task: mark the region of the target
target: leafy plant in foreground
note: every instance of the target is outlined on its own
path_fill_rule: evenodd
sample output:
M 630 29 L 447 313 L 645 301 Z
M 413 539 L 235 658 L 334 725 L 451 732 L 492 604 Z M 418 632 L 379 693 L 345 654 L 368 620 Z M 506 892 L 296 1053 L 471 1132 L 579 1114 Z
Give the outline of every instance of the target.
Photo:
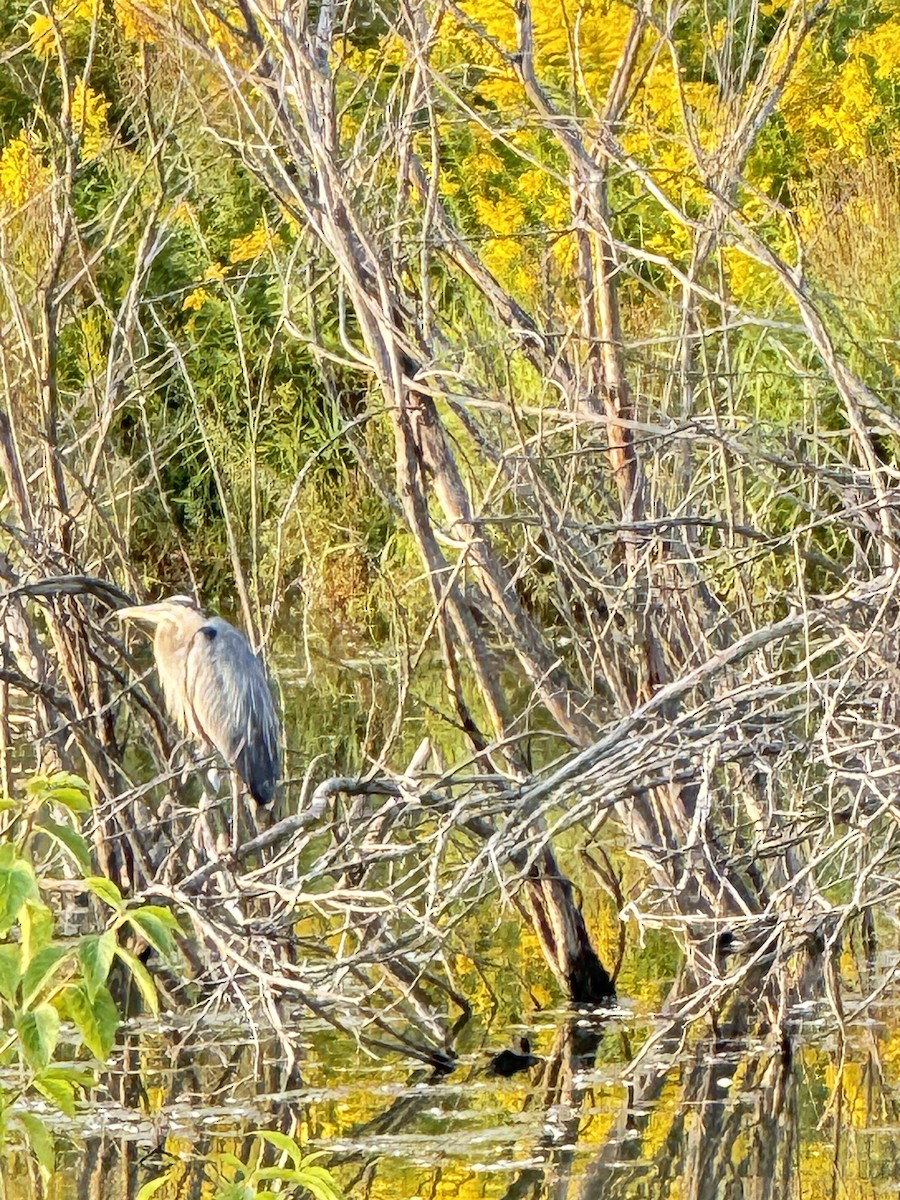
M 342 1193 L 330 1171 L 318 1164 L 321 1153 L 306 1154 L 296 1140 L 278 1131 L 255 1130 L 252 1134 L 254 1141 L 245 1161 L 229 1151 L 207 1155 L 205 1161 L 209 1169 L 214 1187 L 213 1200 L 308 1200 L 342 1200 Z M 147 1181 L 138 1192 L 137 1200 L 149 1200 L 174 1180 L 178 1168 L 172 1167 L 164 1174 Z M 267 1144 L 279 1151 L 279 1162 L 274 1165 L 262 1165 Z
M 341 1193 L 331 1173 L 325 1168 L 317 1164 L 320 1154 L 305 1154 L 297 1141 L 281 1132 L 258 1130 L 253 1135 L 255 1140 L 246 1163 L 233 1154 L 225 1153 L 213 1155 L 209 1161 L 215 1172 L 215 1200 L 274 1200 L 278 1197 L 313 1197 L 317 1200 L 341 1200 Z M 268 1142 L 280 1152 L 280 1163 L 270 1166 L 262 1165 L 265 1146 Z
M 21 1108 L 38 1095 L 65 1114 L 74 1117 L 77 1094 L 95 1085 L 95 1065 L 105 1063 L 112 1051 L 121 1016 L 107 984 L 116 957 L 130 972 L 148 1009 L 158 1011 L 157 991 L 145 966 L 119 939 L 125 931 L 137 934 L 163 955 L 172 955 L 177 922 L 169 911 L 152 905 L 128 906 L 115 885 L 104 877 L 91 875 L 90 849 L 77 823 L 92 808 L 86 783 L 77 776 L 61 773 L 33 779 L 26 785 L 24 800 L 4 798 L 1 808 L 11 817 L 0 840 L 0 1015 L 4 1032 L 0 1046 L 0 1064 L 17 1083 L 0 1088 L 0 1129 L 12 1109 L 45 1175 L 53 1170 L 53 1138 L 40 1117 Z M 61 865 L 112 912 L 105 931 L 61 937 L 57 917 L 42 897 L 41 888 L 51 863 Z M 58 1062 L 60 1044 L 74 1042 L 84 1048 L 90 1061 L 84 1065 Z M 62 1035 L 66 1023 L 73 1025 L 76 1036 Z

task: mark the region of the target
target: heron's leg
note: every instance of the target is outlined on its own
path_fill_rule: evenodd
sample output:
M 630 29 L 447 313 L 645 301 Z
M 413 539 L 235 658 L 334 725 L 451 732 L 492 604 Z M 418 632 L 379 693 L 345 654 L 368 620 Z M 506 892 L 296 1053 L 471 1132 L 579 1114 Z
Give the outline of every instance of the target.
M 218 796 L 220 780 L 219 774 L 214 765 L 210 765 L 205 771 L 201 762 L 200 766 L 201 794 L 191 833 L 192 855 L 198 865 L 218 859 L 226 852 L 226 847 L 221 844 L 227 839 L 227 835 L 217 836 L 218 820 L 214 815 L 215 810 L 221 803 Z M 196 773 L 198 763 L 193 768 Z
M 211 826 L 209 814 L 211 809 L 215 803 L 215 797 L 203 788 L 192 835 L 192 844 L 201 861 L 213 861 L 219 857 L 219 853 L 214 832 Z
M 239 834 L 241 803 L 241 784 L 236 771 L 232 770 L 229 773 L 229 780 L 231 791 L 232 839 L 231 846 L 232 854 L 236 854 L 240 843 L 240 832 Z

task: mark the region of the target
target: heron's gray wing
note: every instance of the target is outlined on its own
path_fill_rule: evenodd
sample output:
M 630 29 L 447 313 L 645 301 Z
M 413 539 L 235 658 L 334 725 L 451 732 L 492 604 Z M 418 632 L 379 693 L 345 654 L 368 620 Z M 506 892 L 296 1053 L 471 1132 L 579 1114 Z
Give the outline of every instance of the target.
M 188 699 L 198 732 L 211 743 L 236 771 L 258 803 L 268 803 L 273 797 L 280 771 L 277 715 L 265 670 L 242 633 L 221 618 L 214 617 L 207 620 L 195 635 L 188 653 L 186 678 Z

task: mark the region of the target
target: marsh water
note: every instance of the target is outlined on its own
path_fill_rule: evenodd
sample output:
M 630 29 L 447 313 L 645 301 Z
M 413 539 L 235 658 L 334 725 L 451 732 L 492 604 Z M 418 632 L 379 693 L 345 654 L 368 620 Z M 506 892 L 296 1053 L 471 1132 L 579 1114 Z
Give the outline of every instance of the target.
M 322 1021 L 301 1017 L 289 1026 L 302 1058 L 287 1074 L 279 1041 L 261 1025 L 253 1029 L 233 1014 L 208 1012 L 183 1021 L 130 1022 L 94 1103 L 70 1119 L 38 1104 L 37 1109 L 58 1135 L 58 1167 L 45 1194 L 60 1200 L 132 1200 L 148 1181 L 166 1175 L 165 1196 L 211 1196 L 221 1177 L 222 1154 L 245 1155 L 251 1130 L 274 1129 L 292 1134 L 309 1153 L 319 1150 L 346 1195 L 374 1200 L 602 1197 L 802 1197 L 895 1195 L 900 1186 L 898 1088 L 900 1052 L 896 1010 L 887 998 L 877 1012 L 848 1026 L 842 1042 L 827 1004 L 808 1004 L 788 1017 L 789 1037 L 774 1047 L 765 1040 L 730 1040 L 703 1027 L 677 1030 L 626 1007 L 591 1015 L 556 1010 L 532 1013 L 524 1026 L 498 1028 L 475 1021 L 461 1036 L 457 1069 L 443 1075 L 364 1053 Z M 17 1200 L 42 1194 L 38 1172 L 25 1152 L 12 1148 L 2 1168 L 5 1196 Z M 527 1031 L 534 1063 L 507 1078 L 492 1072 L 492 1055 L 505 1047 L 515 1047 Z M 636 1068 L 629 1065 L 636 1050 L 652 1032 L 668 1031 Z

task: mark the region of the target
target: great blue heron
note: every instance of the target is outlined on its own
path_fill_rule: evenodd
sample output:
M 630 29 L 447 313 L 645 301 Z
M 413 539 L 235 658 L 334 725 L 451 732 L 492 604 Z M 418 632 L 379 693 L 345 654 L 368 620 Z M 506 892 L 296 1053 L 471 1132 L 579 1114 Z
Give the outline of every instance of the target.
M 189 597 L 178 595 L 160 602 L 118 609 L 117 617 L 149 624 L 153 629 L 154 654 L 167 708 L 181 731 L 192 737 L 205 753 L 216 751 L 259 804 L 268 804 L 273 798 L 280 774 L 279 725 L 266 672 L 242 632 L 218 616 L 207 617 Z M 233 837 L 236 841 L 238 796 L 234 786 Z

